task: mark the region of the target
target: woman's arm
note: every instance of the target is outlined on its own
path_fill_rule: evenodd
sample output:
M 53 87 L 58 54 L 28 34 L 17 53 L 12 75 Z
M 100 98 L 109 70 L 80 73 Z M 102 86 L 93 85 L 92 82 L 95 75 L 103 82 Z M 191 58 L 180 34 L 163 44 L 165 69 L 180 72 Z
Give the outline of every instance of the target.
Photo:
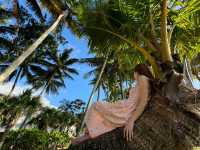
M 140 117 L 144 110 L 148 102 L 149 84 L 149 83 L 148 79 L 144 76 L 140 76 L 139 78 L 138 87 L 139 88 L 137 92 L 138 104 L 135 111 L 133 111 L 133 113 L 126 124 L 124 130 L 124 136 L 125 136 L 127 140 L 131 140 L 133 137 L 133 130 L 134 122 Z

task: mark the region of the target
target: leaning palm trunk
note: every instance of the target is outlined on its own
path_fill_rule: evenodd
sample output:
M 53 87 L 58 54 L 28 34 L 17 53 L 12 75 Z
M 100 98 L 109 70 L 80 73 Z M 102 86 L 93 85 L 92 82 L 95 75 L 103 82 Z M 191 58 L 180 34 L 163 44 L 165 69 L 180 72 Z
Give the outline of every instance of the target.
M 0 83 L 2 83 L 8 78 L 11 73 L 17 69 L 20 65 L 21 64 L 23 63 L 25 59 L 31 55 L 34 51 L 46 38 L 49 34 L 50 33 L 57 27 L 61 20 L 64 16 L 64 12 L 62 15 L 61 13 L 55 22 L 54 22 L 52 26 L 41 35 L 29 48 L 13 62 L 0 76 Z
M 135 123 L 133 132 L 134 134 L 133 140 L 127 142 L 123 137 L 123 128 L 118 128 L 110 132 L 93 139 L 84 142 L 76 146 L 70 146 L 68 150 L 83 150 L 87 149 L 92 150 L 191 150 L 196 147 L 200 145 L 200 92 L 196 97 L 196 102 L 193 95 L 189 95 L 188 93 L 182 97 L 182 103 L 176 106 L 171 104 L 169 99 L 167 99 L 161 96 L 154 96 L 150 101 L 143 114 Z

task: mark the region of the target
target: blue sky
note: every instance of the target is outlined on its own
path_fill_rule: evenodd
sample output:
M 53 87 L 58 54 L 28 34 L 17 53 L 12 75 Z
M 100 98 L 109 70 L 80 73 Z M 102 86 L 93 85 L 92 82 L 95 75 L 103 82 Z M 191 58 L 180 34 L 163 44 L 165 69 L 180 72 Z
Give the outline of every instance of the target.
M 87 101 L 88 98 L 92 90 L 92 85 L 89 85 L 90 79 L 84 79 L 83 75 L 91 69 L 88 65 L 81 64 L 77 64 L 72 66 L 77 69 L 79 73 L 79 75 L 78 76 L 74 76 L 74 80 L 65 79 L 66 84 L 66 88 L 63 88 L 60 90 L 58 95 L 48 95 L 47 97 L 51 102 L 52 105 L 58 106 L 60 101 L 64 99 L 71 100 L 77 99 L 77 98 Z M 86 38 L 82 38 L 80 39 L 75 36 L 66 28 L 65 28 L 63 32 L 63 34 L 69 43 L 68 42 L 68 46 L 74 49 L 71 56 L 77 58 L 83 58 L 90 57 L 90 55 L 88 53 L 89 48 L 88 47 L 88 42 Z

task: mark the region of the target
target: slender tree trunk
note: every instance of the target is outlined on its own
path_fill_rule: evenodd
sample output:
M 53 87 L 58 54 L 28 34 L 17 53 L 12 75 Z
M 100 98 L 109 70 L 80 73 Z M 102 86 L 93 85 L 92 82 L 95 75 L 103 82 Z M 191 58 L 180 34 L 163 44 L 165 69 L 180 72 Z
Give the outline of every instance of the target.
M 18 80 L 22 71 L 22 68 L 20 68 L 18 72 L 13 85 L 11 90 L 10 91 L 8 95 L 9 98 L 10 96 L 14 90 L 16 86 Z
M 30 56 L 34 51 L 46 38 L 49 34 L 50 33 L 57 27 L 63 17 L 64 17 L 64 13 L 60 15 L 59 16 L 57 19 L 50 28 L 43 33 L 27 50 L 21 55 L 7 68 L 6 69 L 0 76 L 0 83 L 2 83 L 8 78 L 10 74 L 18 68 L 20 64 L 22 64 L 26 58 Z
M 168 37 L 167 24 L 167 16 L 168 12 L 167 5 L 168 0 L 163 0 L 161 6 L 161 49 L 162 59 L 165 63 L 167 61 L 172 62 L 172 59 L 170 46 Z
M 94 86 L 90 96 L 86 107 L 85 110 L 84 114 L 87 114 L 86 113 L 92 101 L 92 99 L 94 95 L 94 93 L 95 93 L 100 81 L 106 66 L 108 60 L 109 52 L 108 52 L 105 60 L 100 73 L 96 82 Z M 84 116 L 84 117 L 82 121 L 81 127 L 79 131 L 79 134 L 82 130 L 85 122 L 85 115 Z

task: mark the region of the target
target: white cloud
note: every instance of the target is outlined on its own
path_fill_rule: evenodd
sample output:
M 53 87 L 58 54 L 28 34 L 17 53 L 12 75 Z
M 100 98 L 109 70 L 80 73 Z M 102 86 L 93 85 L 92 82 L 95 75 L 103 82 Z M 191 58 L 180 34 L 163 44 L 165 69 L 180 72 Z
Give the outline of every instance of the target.
M 7 95 L 8 95 L 13 85 L 13 82 L 7 82 L 9 83 L 0 84 L 0 94 Z M 11 95 L 16 96 L 17 96 L 21 94 L 26 90 L 30 88 L 31 88 L 31 86 L 25 85 L 17 85 Z M 44 96 L 41 96 L 41 102 L 44 107 L 46 106 L 50 107 L 54 107 L 55 109 L 55 106 L 51 105 L 50 101 Z M 35 96 L 36 96 L 40 94 L 40 90 L 36 90 L 38 91 L 34 91 L 32 95 Z
M 11 90 L 11 89 L 13 85 L 13 83 L 12 82 L 8 82 L 8 83 L 1 84 L 0 87 L 0 93 L 4 95 L 8 95 Z M 29 88 L 31 87 L 27 86 L 16 86 L 13 92 L 12 91 L 12 95 L 16 95 L 15 96 L 22 94 L 23 92 L 24 91 Z

